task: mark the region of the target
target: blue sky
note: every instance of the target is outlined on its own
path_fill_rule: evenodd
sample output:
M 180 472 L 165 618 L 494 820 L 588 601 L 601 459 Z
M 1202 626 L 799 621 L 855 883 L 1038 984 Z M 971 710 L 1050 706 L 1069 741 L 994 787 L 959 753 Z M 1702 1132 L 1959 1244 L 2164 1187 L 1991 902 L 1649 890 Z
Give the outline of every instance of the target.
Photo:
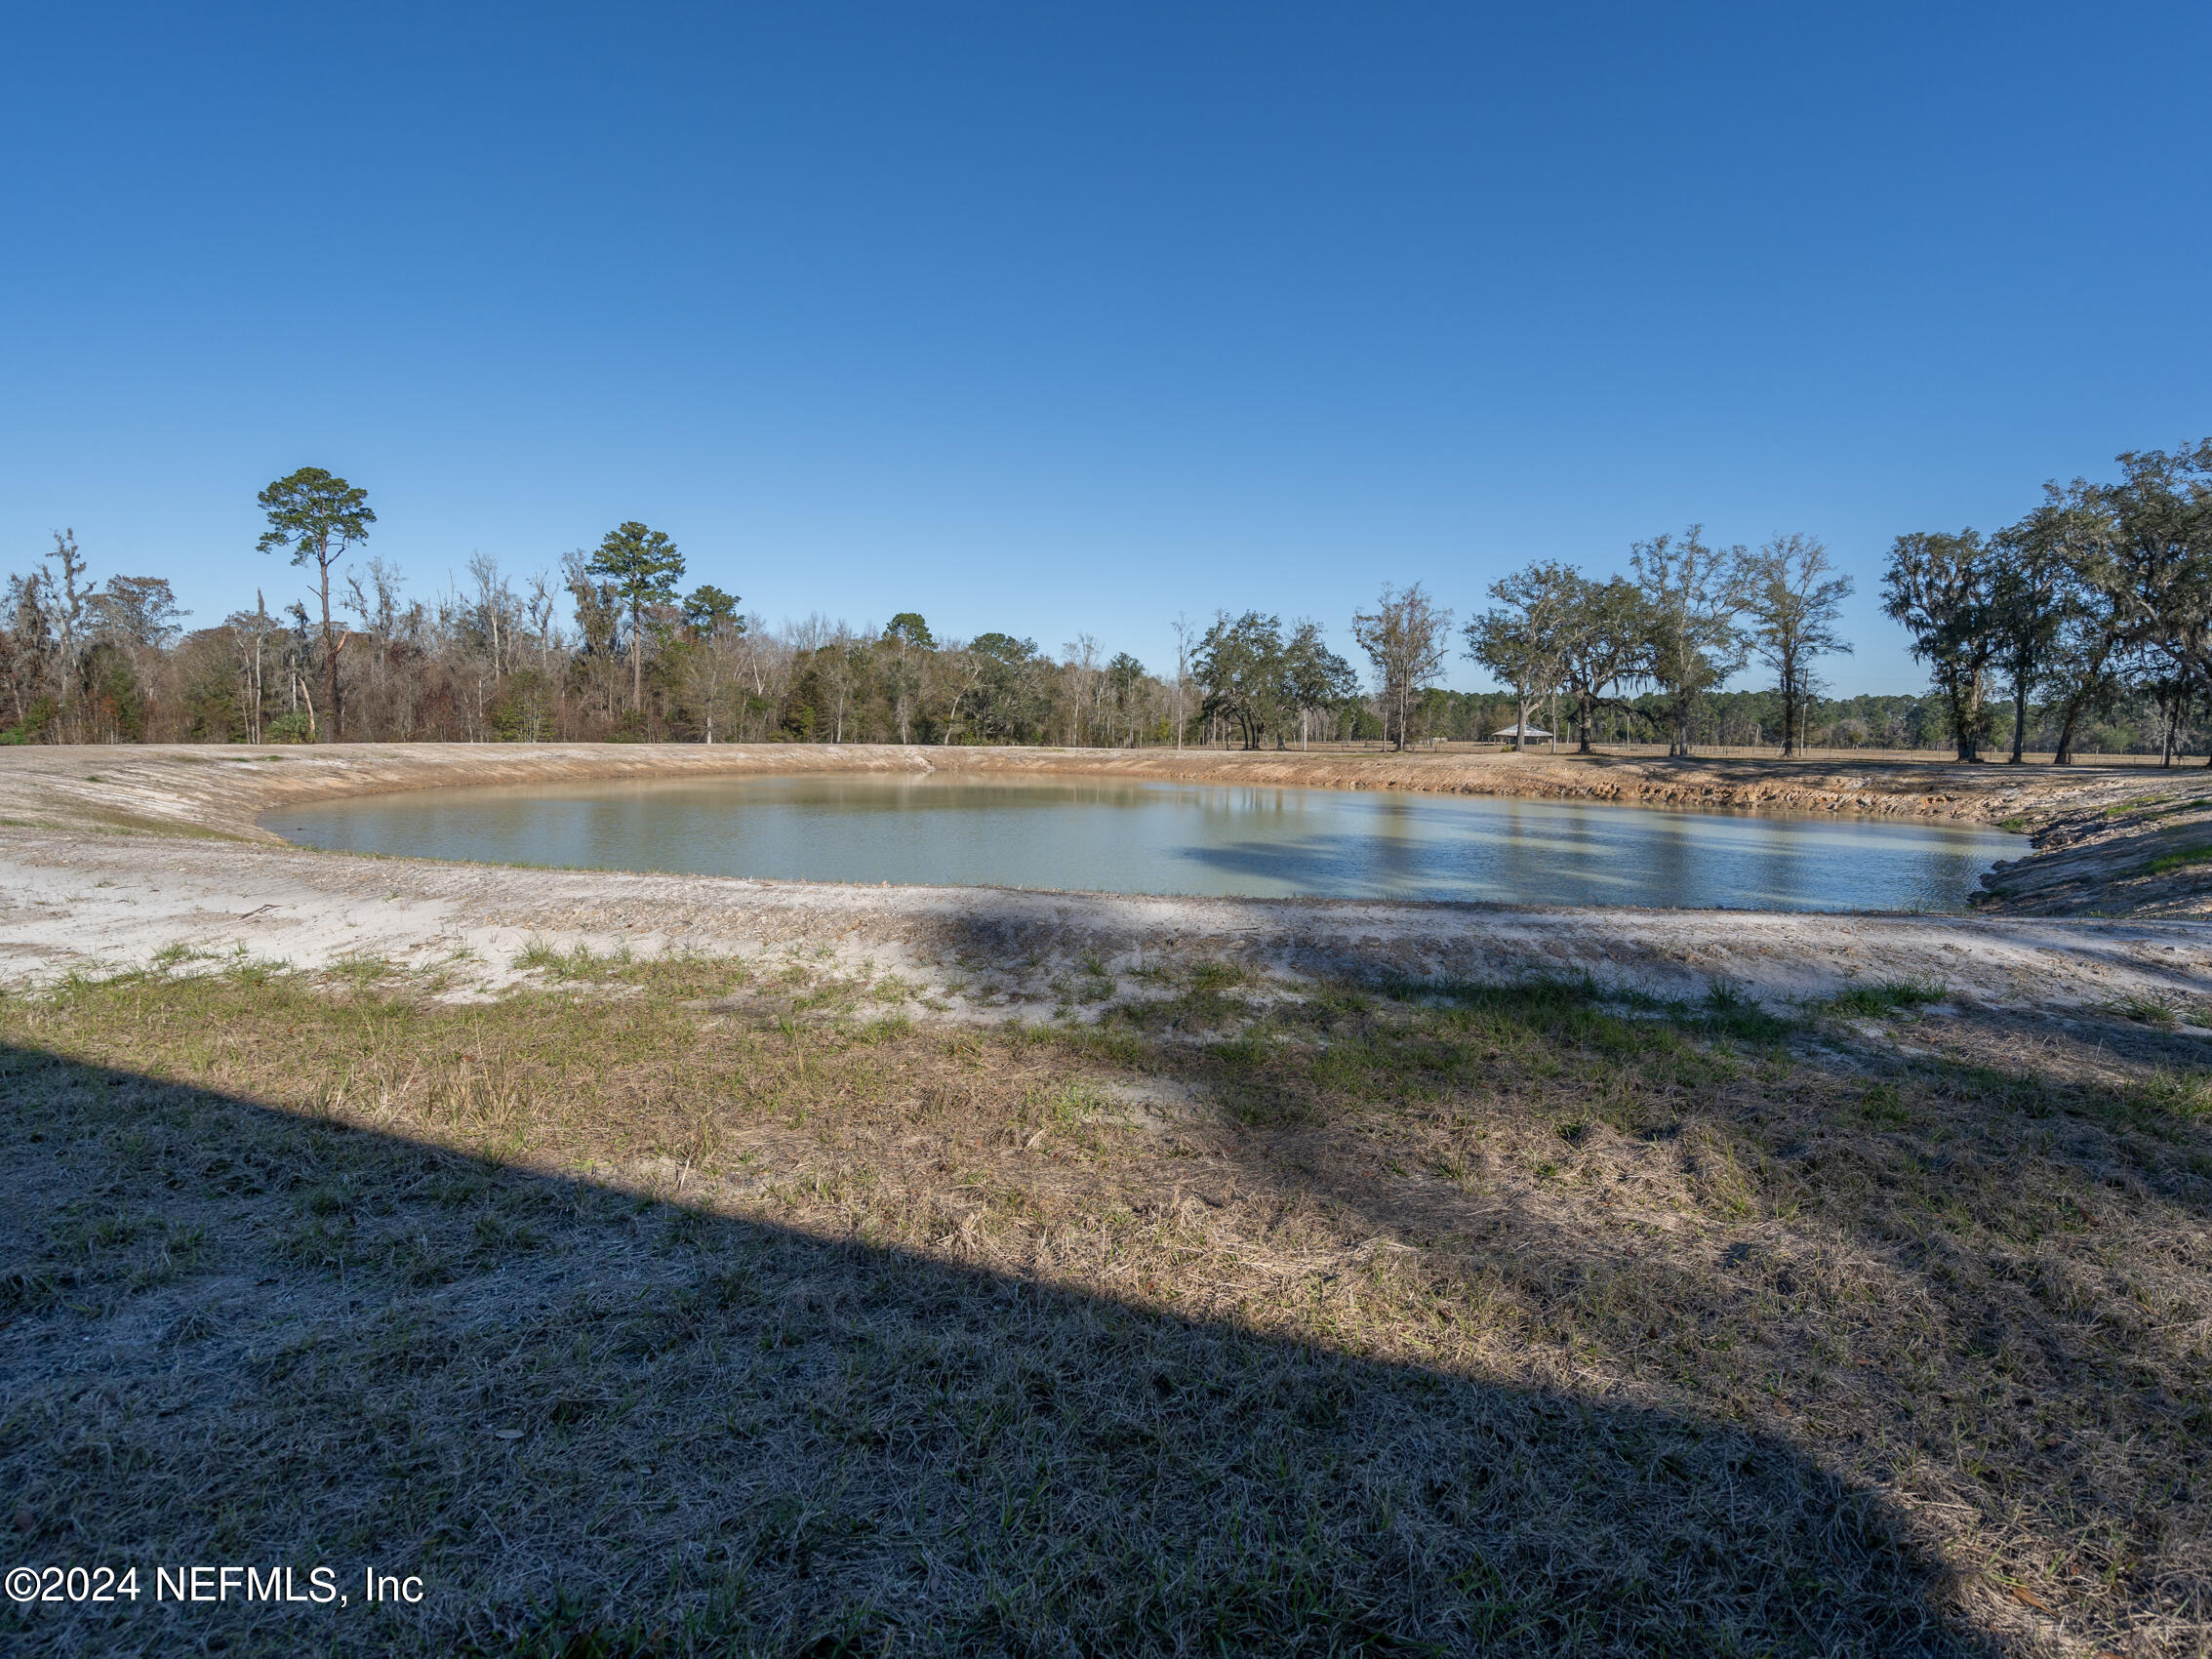
M 324 465 L 371 490 L 381 550 L 426 591 L 480 550 L 526 571 L 633 516 L 668 531 L 706 579 L 772 618 L 819 610 L 859 623 L 913 608 L 946 633 L 1005 627 L 1055 649 L 1081 629 L 1161 664 L 1174 615 L 1252 606 L 1344 625 L 1383 581 L 1422 581 L 1466 616 L 1493 578 L 1535 556 L 1615 568 L 1632 539 L 1699 520 L 1724 542 L 1798 529 L 1824 538 L 1859 584 L 1837 691 L 1916 689 L 1922 679 L 1873 596 L 1884 548 L 1903 530 L 1998 524 L 2027 510 L 2043 482 L 2212 432 L 2212 332 L 2205 328 L 2212 156 L 2203 110 L 2212 10 L 2200 6 L 1543 8 L 1401 5 L 376 8 L 54 7 L 14 13 L 0 54 L 0 570 L 24 567 L 72 525 L 100 573 L 170 574 L 198 624 L 301 583 L 254 547 L 257 489 L 301 464 Z

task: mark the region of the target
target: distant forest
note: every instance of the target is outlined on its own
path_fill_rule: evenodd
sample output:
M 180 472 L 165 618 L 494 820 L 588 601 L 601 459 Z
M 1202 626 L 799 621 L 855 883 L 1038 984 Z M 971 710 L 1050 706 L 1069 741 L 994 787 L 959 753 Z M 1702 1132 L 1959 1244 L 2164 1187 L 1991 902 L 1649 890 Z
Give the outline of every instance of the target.
M 1987 540 L 1973 531 L 1899 536 L 1884 578 L 1884 602 L 1932 672 L 1924 693 L 1824 698 L 1821 661 L 1851 650 L 1835 621 L 1850 587 L 1814 539 L 1780 535 L 1759 548 L 1708 546 L 1698 529 L 1634 545 L 1630 575 L 1594 579 L 1559 562 L 1534 564 L 1488 584 L 1489 606 L 1460 627 L 1422 587 L 1388 588 L 1349 627 L 1364 672 L 1330 648 L 1319 624 L 1257 611 L 1176 625 L 1177 661 L 1146 665 L 1081 632 L 1055 651 L 1003 632 L 943 638 L 914 611 L 859 629 L 818 616 L 773 627 L 711 584 L 685 588 L 683 553 L 666 534 L 630 521 L 548 570 L 517 578 L 479 555 L 461 584 L 422 596 L 366 546 L 376 519 L 364 491 L 317 467 L 273 482 L 259 498 L 269 523 L 259 546 L 302 571 L 306 593 L 192 629 L 163 576 L 93 575 L 91 558 L 64 530 L 37 567 L 9 577 L 0 606 L 0 743 L 424 741 L 637 741 L 1295 747 L 1329 742 L 1481 742 L 1518 726 L 1529 746 L 1664 742 L 1676 754 L 1709 747 L 1948 749 L 1971 759 L 1990 742 L 2034 752 L 2183 754 L 2203 748 L 2202 712 L 2212 706 L 2212 439 L 2191 451 L 2122 455 L 2120 481 L 2048 487 L 2043 506 Z M 1455 652 L 1480 665 L 1510 691 L 1464 694 L 1438 685 Z M 1719 689 L 1754 664 L 1767 689 Z

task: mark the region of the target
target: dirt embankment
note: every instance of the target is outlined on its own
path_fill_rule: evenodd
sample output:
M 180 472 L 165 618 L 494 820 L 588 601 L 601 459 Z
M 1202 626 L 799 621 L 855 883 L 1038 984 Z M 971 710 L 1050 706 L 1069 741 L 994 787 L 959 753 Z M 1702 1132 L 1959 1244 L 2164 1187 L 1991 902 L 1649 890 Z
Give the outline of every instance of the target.
M 2212 914 L 2212 780 L 2201 769 L 2111 780 L 2103 790 L 2050 803 L 2033 832 L 2031 855 L 2000 866 L 1985 876 L 1977 907 L 1983 912 L 2030 915 L 2198 916 Z
M 55 827 L 82 824 L 166 826 L 273 840 L 253 822 L 262 812 L 311 799 L 447 786 L 757 773 L 964 771 L 1003 775 L 1075 775 L 1227 784 L 1502 795 L 1708 809 L 1759 809 L 1998 822 L 2018 817 L 2036 822 L 2145 790 L 2144 774 L 1884 762 L 1844 769 L 1828 762 L 1551 755 L 938 748 L 861 745 L 489 745 L 389 744 L 306 747 L 37 747 L 0 752 L 0 814 Z
M 918 746 L 405 745 L 32 748 L 0 751 L 0 823 L 38 829 L 126 828 L 276 841 L 257 821 L 263 813 L 309 800 L 449 786 L 819 772 L 974 772 L 1000 776 L 1063 775 L 1254 786 L 1381 789 L 1544 798 L 1688 809 L 1788 811 L 1980 822 L 2031 832 L 2033 852 L 1991 875 L 1983 910 L 2036 914 L 2212 915 L 2212 780 L 2191 772 L 1880 762 L 1842 768 L 1830 762 L 1607 756 L 936 748 Z

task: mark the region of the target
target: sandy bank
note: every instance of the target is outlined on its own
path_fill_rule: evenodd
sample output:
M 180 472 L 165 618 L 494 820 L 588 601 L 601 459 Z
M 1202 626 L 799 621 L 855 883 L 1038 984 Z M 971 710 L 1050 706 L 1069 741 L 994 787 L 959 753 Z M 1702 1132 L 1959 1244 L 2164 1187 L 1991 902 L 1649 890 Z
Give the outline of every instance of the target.
M 41 981 L 70 970 L 246 957 L 318 969 L 356 956 L 417 968 L 446 961 L 462 985 L 490 991 L 516 979 L 515 960 L 533 942 L 598 951 L 692 950 L 789 961 L 817 974 L 900 975 L 922 1004 L 956 1018 L 1077 1016 L 1109 993 L 1143 993 L 1144 970 L 1226 957 L 1291 978 L 1397 974 L 1495 980 L 1589 972 L 1603 984 L 1667 997 L 1701 996 L 1716 982 L 1769 1001 L 1823 997 L 1853 985 L 1913 980 L 1944 986 L 1957 1000 L 2063 1015 L 2140 995 L 2212 1008 L 2212 936 L 2201 924 L 1703 911 L 1494 909 L 1481 906 L 1081 895 L 983 888 L 865 887 L 590 871 L 555 871 L 352 857 L 215 841 L 0 830 L 0 980 Z
M 1499 754 L 1394 754 L 947 748 L 846 745 L 394 745 L 302 747 L 28 747 L 0 752 L 0 815 L 53 826 L 109 824 L 174 827 L 269 840 L 254 821 L 263 812 L 307 800 L 447 786 L 757 773 L 961 771 L 1541 797 L 1661 806 L 1834 812 L 1996 823 L 2015 817 L 2035 819 L 2158 787 L 2142 775 L 1883 762 L 1847 770 L 1824 763 Z
M 801 746 L 423 746 L 278 749 L 30 749 L 0 752 L 0 981 L 40 981 L 73 969 L 241 953 L 315 969 L 356 955 L 415 965 L 451 957 L 463 984 L 496 989 L 528 944 L 786 954 L 831 970 L 904 974 L 934 1002 L 973 1017 L 1040 1014 L 1097 1001 L 1099 963 L 1116 983 L 1153 961 L 1233 956 L 1287 975 L 1447 975 L 1489 979 L 1576 972 L 1662 996 L 1701 995 L 1716 981 L 1771 1000 L 1824 996 L 1856 983 L 1927 980 L 1988 1004 L 2075 1010 L 2141 995 L 2194 1002 L 2211 994 L 2212 934 L 2187 919 L 2207 910 L 2207 864 L 2144 874 L 2161 847 L 2212 838 L 2197 777 L 1890 765 L 1846 774 L 1816 765 L 1478 756 L 1281 755 Z M 2042 825 L 2042 850 L 1993 876 L 1996 898 L 1974 917 L 1863 916 L 1084 895 L 956 888 L 873 888 L 358 859 L 289 848 L 255 824 L 261 813 L 308 799 L 452 785 L 630 777 L 927 768 L 1548 796 L 1632 803 L 1863 812 Z M 2135 910 L 2139 925 L 2000 917 L 2002 910 Z
M 38 748 L 0 749 L 0 827 L 135 829 L 277 842 L 257 821 L 269 811 L 310 800 L 451 786 L 817 772 L 981 772 L 1516 796 L 1693 809 L 1790 811 L 1978 822 L 2030 830 L 2032 851 L 1987 878 L 1984 913 L 2212 916 L 2212 782 L 2201 771 L 1951 765 L 1886 761 L 1846 769 L 1828 762 L 1551 755 L 959 749 L 891 746 L 426 745 Z

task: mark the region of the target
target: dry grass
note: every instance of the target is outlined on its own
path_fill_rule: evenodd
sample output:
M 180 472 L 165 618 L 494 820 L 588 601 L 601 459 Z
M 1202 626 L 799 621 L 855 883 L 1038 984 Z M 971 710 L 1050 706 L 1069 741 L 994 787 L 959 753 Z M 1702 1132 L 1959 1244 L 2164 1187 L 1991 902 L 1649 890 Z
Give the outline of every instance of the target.
M 1694 1008 L 1607 1005 L 1586 985 L 1283 989 L 1222 966 L 1128 986 L 1087 967 L 1067 995 L 1103 1022 L 980 1032 L 909 1025 L 894 986 L 746 982 L 732 963 L 542 955 L 543 989 L 481 1004 L 441 1001 L 435 981 L 358 960 L 324 978 L 187 963 L 0 1003 L 6 1151 L 0 1215 L 0 1458 L 21 1561 L 374 1563 L 426 1580 L 421 1608 L 0 1608 L 0 1643 L 17 1650 L 641 1652 L 2207 1652 L 2212 1109 L 2192 1034 L 2136 1028 L 2071 1036 L 1916 1016 L 1917 993 L 1865 1009 L 1910 1024 L 1906 1055 L 1821 1012 L 1786 1019 L 1718 991 Z

